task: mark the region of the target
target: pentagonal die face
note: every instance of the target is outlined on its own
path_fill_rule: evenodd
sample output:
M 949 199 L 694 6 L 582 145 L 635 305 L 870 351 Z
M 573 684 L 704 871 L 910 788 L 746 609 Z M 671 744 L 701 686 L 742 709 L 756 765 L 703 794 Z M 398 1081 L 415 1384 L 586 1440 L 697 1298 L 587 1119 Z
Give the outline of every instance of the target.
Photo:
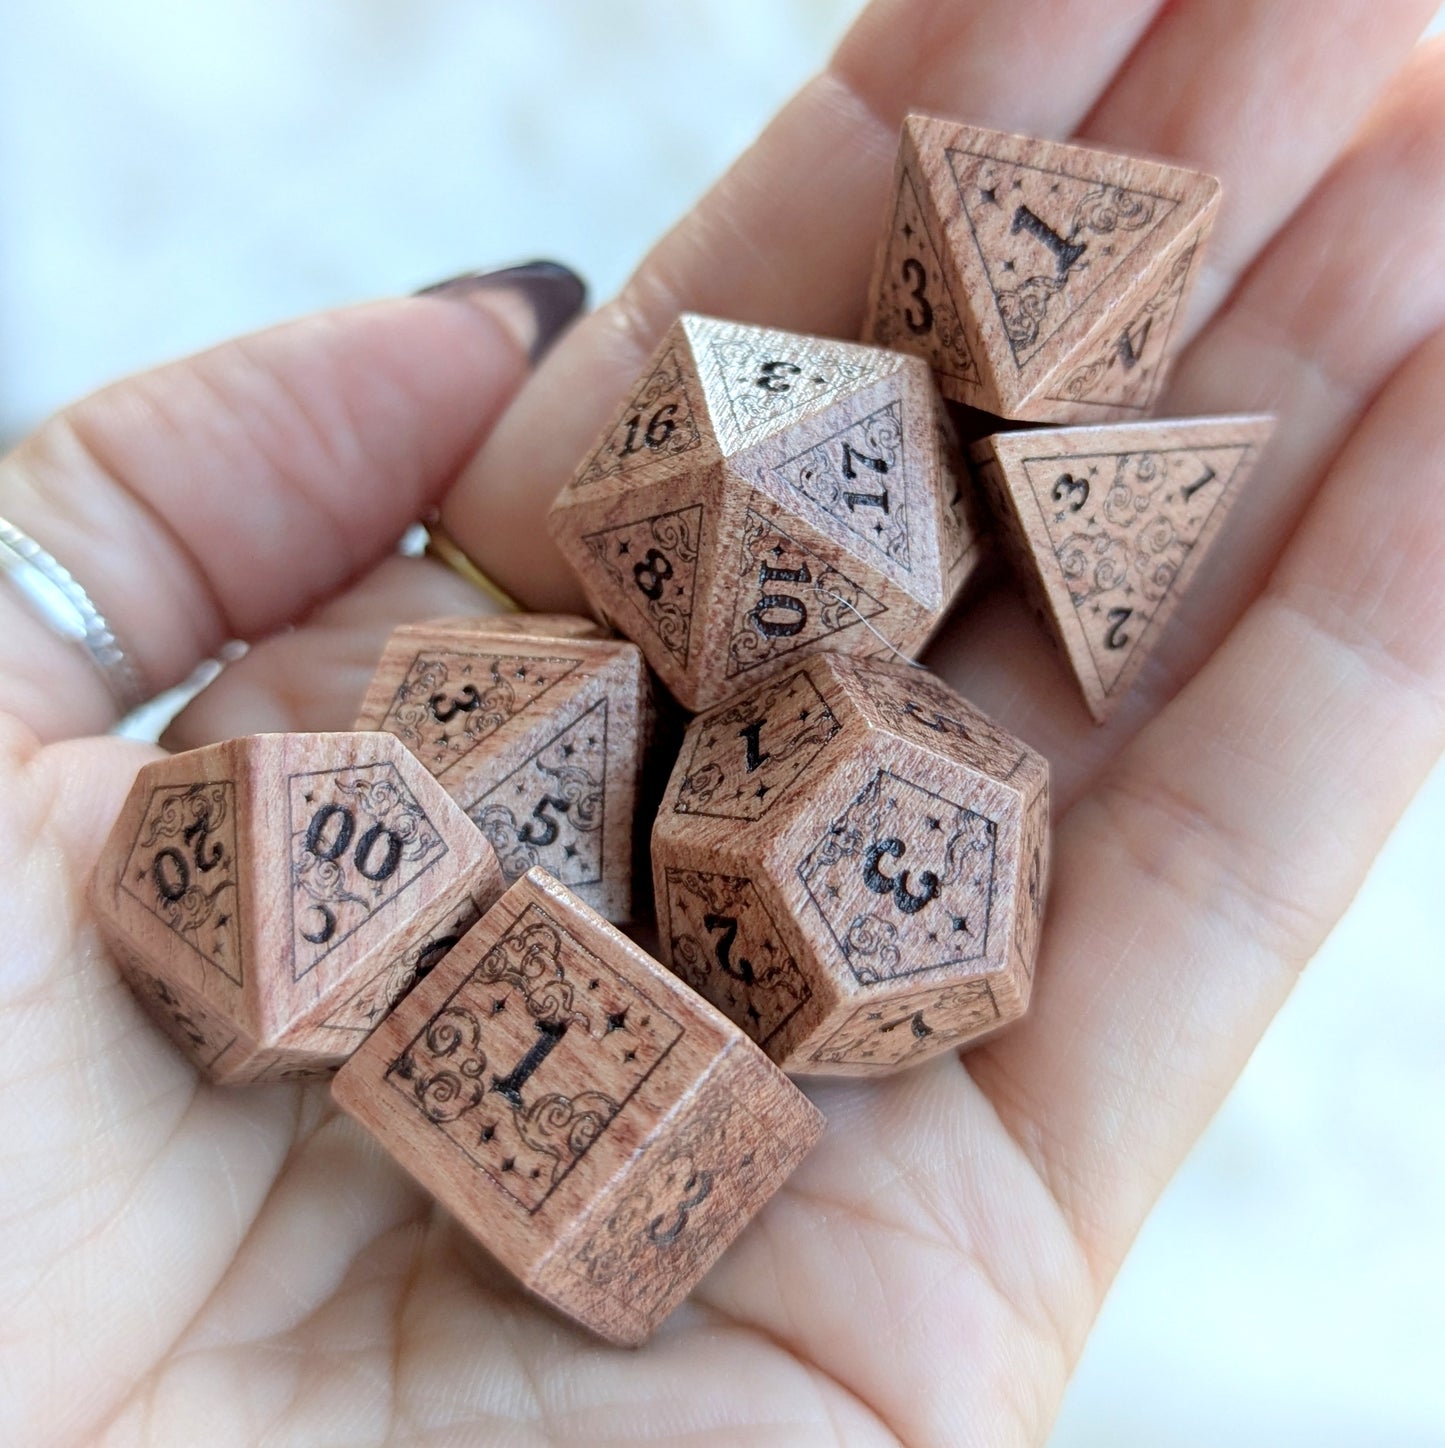
M 996 1030 L 1022 1014 L 1028 1003 L 1048 866 L 1047 769 L 1042 758 L 984 718 L 925 671 L 824 656 L 774 678 L 693 721 L 654 831 L 654 865 L 663 951 L 674 970 L 739 1024 L 787 1071 L 856 1074 L 896 1070 Z
M 391 636 L 366 696 L 356 727 L 383 730 L 398 737 L 463 809 L 494 848 L 508 882 L 539 865 L 610 919 L 627 920 L 633 915 L 635 816 L 643 759 L 651 733 L 651 708 L 646 668 L 635 644 L 602 638 L 586 620 L 560 617 L 528 621 L 524 632 L 512 619 L 453 619 L 401 627 Z
M 398 742 L 375 733 L 253 736 L 157 761 L 141 771 L 100 858 L 91 898 L 101 933 L 143 1005 L 207 1075 L 218 1082 L 237 1083 L 324 1075 L 344 1061 L 401 994 L 457 941 L 504 888 L 494 853 L 453 803 Z
M 887 350 L 686 315 L 669 330 L 630 397 L 553 507 L 550 527 L 595 607 L 640 645 L 654 669 L 687 708 L 706 707 L 773 669 L 820 650 L 873 653 L 892 645 L 908 654 L 922 645 L 973 568 L 978 547 L 964 507 L 961 467 L 925 363 Z

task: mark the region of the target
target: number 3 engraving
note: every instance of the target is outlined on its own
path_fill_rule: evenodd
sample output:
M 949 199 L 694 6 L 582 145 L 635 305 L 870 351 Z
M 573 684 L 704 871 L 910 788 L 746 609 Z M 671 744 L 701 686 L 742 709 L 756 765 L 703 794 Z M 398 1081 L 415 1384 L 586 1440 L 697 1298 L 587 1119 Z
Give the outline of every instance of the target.
M 863 866 L 863 878 L 866 888 L 879 895 L 891 895 L 895 906 L 904 914 L 911 915 L 919 912 L 937 896 L 940 886 L 939 878 L 931 871 L 921 871 L 917 879 L 923 893 L 915 894 L 909 890 L 909 873 L 905 868 L 895 878 L 882 873 L 879 866 L 884 857 L 898 858 L 905 853 L 906 847 L 896 836 L 872 843 L 866 853 Z
M 689 1212 L 707 1199 L 713 1188 L 712 1173 L 705 1171 L 693 1172 L 683 1185 L 684 1195 L 678 1203 L 670 1221 L 663 1213 L 657 1216 L 648 1224 L 647 1237 L 657 1246 L 671 1245 L 686 1229 Z
M 902 264 L 902 278 L 905 283 L 911 283 L 910 299 L 918 304 L 917 315 L 912 305 L 904 309 L 904 320 L 910 332 L 920 336 L 932 330 L 934 322 L 934 311 L 925 291 L 927 278 L 926 271 L 922 263 L 914 257 L 907 257 Z

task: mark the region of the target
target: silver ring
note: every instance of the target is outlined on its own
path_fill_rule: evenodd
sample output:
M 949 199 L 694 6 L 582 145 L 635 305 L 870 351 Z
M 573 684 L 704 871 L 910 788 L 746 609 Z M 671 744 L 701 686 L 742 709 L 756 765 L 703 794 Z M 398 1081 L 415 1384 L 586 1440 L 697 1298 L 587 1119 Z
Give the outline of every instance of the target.
M 42 622 L 58 635 L 80 646 L 100 673 L 122 714 L 129 713 L 146 700 L 146 693 L 109 624 L 84 589 L 62 565 L 34 539 L 5 519 L 0 517 L 0 569 Z

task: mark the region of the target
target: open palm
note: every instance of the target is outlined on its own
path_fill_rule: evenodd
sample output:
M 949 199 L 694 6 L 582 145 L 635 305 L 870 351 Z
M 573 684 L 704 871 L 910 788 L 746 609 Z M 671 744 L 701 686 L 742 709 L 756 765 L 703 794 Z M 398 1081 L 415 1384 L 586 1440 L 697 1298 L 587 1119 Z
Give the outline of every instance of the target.
M 92 933 L 83 892 L 99 846 L 149 746 L 91 735 L 110 721 L 100 683 L 7 595 L 0 600 L 0 891 L 9 949 L 0 979 L 0 1321 L 0 1441 L 173 1443 L 1039 1443 L 1103 1294 L 1150 1205 L 1218 1103 L 1445 741 L 1445 269 L 1445 49 L 1410 50 L 1434 0 L 875 0 L 837 56 L 612 302 L 582 324 L 529 377 L 516 300 L 495 292 L 388 303 L 301 322 L 113 388 L 65 413 L 0 465 L 0 510 L 61 557 L 87 585 L 157 687 L 182 676 L 226 637 L 271 635 L 189 709 L 172 731 L 177 747 L 259 729 L 347 727 L 385 633 L 397 621 L 477 608 L 465 585 L 431 563 L 382 558 L 406 522 L 443 497 L 450 530 L 501 583 L 535 608 L 580 602 L 539 524 L 545 507 L 678 309 L 852 337 L 904 109 L 1163 154 L 1222 176 L 1226 195 L 1165 414 L 1270 409 L 1281 415 L 1277 440 L 1132 698 L 1106 729 L 1095 729 L 1022 608 L 1003 585 L 979 593 L 929 659 L 968 698 L 1047 753 L 1055 769 L 1056 859 L 1034 1015 L 995 1044 L 888 1080 L 818 1087 L 831 1127 L 823 1144 L 650 1346 L 609 1350 L 538 1308 L 459 1236 L 314 1086 L 230 1092 L 206 1087 L 140 1016 Z

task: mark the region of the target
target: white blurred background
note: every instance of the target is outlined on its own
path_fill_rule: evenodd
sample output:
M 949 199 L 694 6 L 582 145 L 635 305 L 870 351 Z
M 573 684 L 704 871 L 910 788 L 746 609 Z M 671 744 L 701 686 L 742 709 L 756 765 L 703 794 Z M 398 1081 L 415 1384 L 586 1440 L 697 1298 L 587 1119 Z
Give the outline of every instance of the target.
M 505 6 L 485 0 L 48 0 L 0 0 L 0 439 L 13 438 L 61 402 L 117 375 L 301 311 L 415 287 L 464 270 L 544 255 L 574 264 L 605 297 L 655 235 L 691 202 L 828 52 L 859 0 L 614 0 L 595 6 L 547 0 Z M 1052 1448 L 1441 1448 L 1445 1443 L 1445 1052 L 1445 869 L 1445 768 L 1439 768 L 1150 1224 L 1110 1298 L 1052 1439 Z

